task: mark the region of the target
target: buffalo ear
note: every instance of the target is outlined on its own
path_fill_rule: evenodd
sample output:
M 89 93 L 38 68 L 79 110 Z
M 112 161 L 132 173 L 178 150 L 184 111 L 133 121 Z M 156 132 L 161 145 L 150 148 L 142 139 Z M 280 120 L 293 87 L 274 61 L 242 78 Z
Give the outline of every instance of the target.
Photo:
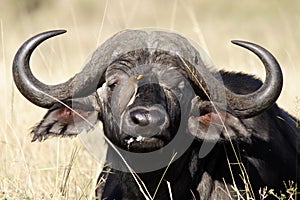
M 87 103 L 86 100 L 76 99 L 74 100 L 69 100 L 62 103 L 64 104 L 58 103 L 54 104 L 48 111 L 40 123 L 39 123 L 33 128 L 31 132 L 33 136 L 32 142 L 37 140 L 41 141 L 45 140 L 51 136 L 58 136 L 62 137 L 73 136 L 80 134 L 84 130 L 88 131 L 92 129 L 98 120 L 98 113 L 91 104 Z
M 221 109 L 216 103 L 214 107 L 211 102 L 207 101 L 201 101 L 199 97 L 193 99 L 192 104 L 193 113 L 198 113 L 191 116 L 188 121 L 188 127 L 189 131 L 197 140 L 204 141 L 203 140 L 224 142 L 232 140 L 237 140 L 241 141 L 250 142 L 251 135 L 245 126 L 241 119 L 226 111 L 226 109 Z

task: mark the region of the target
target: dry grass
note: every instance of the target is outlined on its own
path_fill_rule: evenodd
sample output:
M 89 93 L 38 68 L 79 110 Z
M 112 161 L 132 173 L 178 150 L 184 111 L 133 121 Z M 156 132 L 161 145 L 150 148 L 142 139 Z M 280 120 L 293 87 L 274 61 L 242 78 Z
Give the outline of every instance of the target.
M 283 67 L 284 75 L 284 86 L 282 94 L 278 102 L 284 108 L 299 118 L 300 78 L 300 55 L 300 2 L 296 0 L 279 1 L 275 0 L 265 1 L 256 0 L 250 1 L 213 1 L 171 0 L 165 1 L 127 0 L 123 1 L 111 0 L 72 1 L 68 0 L 39 1 L 31 0 L 26 1 L 8 0 L 1 0 L 0 13 L 0 92 L 1 96 L 0 113 L 0 199 L 92 199 L 95 178 L 98 170 L 98 164 L 81 145 L 78 139 L 54 139 L 41 143 L 31 143 L 29 133 L 32 126 L 41 119 L 46 111 L 31 104 L 22 97 L 14 86 L 11 73 L 11 65 L 14 54 L 21 43 L 30 36 L 46 30 L 59 28 L 68 29 L 68 33 L 53 40 L 47 41 L 34 55 L 31 63 L 35 74 L 43 81 L 49 83 L 61 82 L 77 72 L 87 56 L 92 51 L 109 36 L 118 31 L 126 28 L 145 27 L 155 27 L 171 29 L 184 34 L 196 41 L 204 48 L 208 50 L 216 67 L 251 73 L 263 78 L 263 68 L 258 60 L 246 51 L 232 45 L 228 42 L 233 39 L 243 39 L 255 42 L 264 46 L 274 53 Z M 104 146 L 102 140 L 98 146 Z

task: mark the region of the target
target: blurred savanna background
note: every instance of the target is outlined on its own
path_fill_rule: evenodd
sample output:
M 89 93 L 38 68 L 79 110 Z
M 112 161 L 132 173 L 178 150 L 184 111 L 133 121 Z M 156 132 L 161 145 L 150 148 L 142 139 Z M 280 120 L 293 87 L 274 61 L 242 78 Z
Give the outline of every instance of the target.
M 93 199 L 95 180 L 101 164 L 83 146 L 79 138 L 67 139 L 52 138 L 44 142 L 31 143 L 30 130 L 45 114 L 46 110 L 35 106 L 22 97 L 13 82 L 11 68 L 14 55 L 21 44 L 31 36 L 44 31 L 54 29 L 66 29 L 68 33 L 43 43 L 33 55 L 31 62 L 33 72 L 41 81 L 51 84 L 63 82 L 80 70 L 83 63 L 90 53 L 110 36 L 123 29 L 149 27 L 173 30 L 192 39 L 208 52 L 216 68 L 250 73 L 264 79 L 264 69 L 257 57 L 245 50 L 230 44 L 231 39 L 241 39 L 251 41 L 263 46 L 272 52 L 277 58 L 282 67 L 284 75 L 284 86 L 278 104 L 293 115 L 299 118 L 300 112 L 300 0 L 288 0 L 284 1 L 274 0 L 263 1 L 259 0 L 245 1 L 231 0 L 150 0 L 92 0 L 88 1 L 76 0 L 54 0 L 50 1 L 28 0 L 0 0 L 0 119 L 0 199 Z M 99 140 L 98 149 L 106 148 L 103 140 Z

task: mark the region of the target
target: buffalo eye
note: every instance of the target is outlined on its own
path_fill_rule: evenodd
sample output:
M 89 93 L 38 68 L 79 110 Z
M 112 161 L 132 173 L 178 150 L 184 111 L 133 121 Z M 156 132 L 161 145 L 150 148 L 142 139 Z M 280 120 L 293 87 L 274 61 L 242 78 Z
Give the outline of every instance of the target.
M 117 80 L 113 80 L 108 82 L 108 86 L 112 92 L 118 84 L 120 82 Z
M 109 84 L 108 86 L 112 92 L 114 89 L 117 85 L 116 81 L 115 83 Z

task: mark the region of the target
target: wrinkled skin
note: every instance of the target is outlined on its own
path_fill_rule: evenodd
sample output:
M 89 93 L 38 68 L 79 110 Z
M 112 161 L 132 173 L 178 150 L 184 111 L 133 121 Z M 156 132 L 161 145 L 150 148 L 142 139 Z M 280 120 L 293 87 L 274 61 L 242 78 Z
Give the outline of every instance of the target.
M 162 77 L 172 73 L 176 76 L 174 72 L 179 73 L 176 70 L 170 71 L 155 66 L 151 68 L 146 65 L 151 65 L 153 63 L 152 59 L 156 59 L 157 55 L 139 55 L 139 51 L 136 56 L 144 57 L 148 59 L 136 62 L 136 60 L 130 61 L 127 57 L 128 55 L 120 58 L 121 62 L 115 61 L 107 70 L 105 79 L 108 80 L 107 84 L 107 88 L 102 88 L 107 91 L 101 91 L 100 98 L 102 102 L 102 113 L 106 114 L 99 119 L 103 122 L 104 127 L 104 131 L 109 139 L 118 146 L 134 152 L 144 152 L 157 150 L 167 144 L 169 140 L 173 137 L 180 119 L 180 106 L 172 90 L 176 92 L 177 87 L 181 80 L 179 79 L 171 85 L 165 81 Z M 133 103 L 124 109 L 124 114 L 119 112 L 118 101 L 124 99 L 123 95 L 119 96 L 122 89 L 126 89 L 129 87 L 122 84 L 127 83 L 130 76 L 136 76 L 139 74 L 147 74 L 150 73 L 149 77 L 146 75 L 139 81 L 137 91 L 136 97 Z M 163 116 L 157 116 L 151 115 L 149 120 L 160 120 L 161 122 L 153 123 L 153 128 L 151 125 L 139 126 L 139 122 L 135 122 L 132 118 L 135 110 L 140 111 L 138 110 L 143 109 L 155 112 Z M 137 137 L 140 135 L 148 138 L 147 133 L 152 140 L 148 142 L 147 140 L 140 142 L 134 141 L 128 145 L 128 140 L 133 136 Z M 128 72 L 124 71 L 124 60 L 127 60 L 126 67 L 130 69 L 133 65 L 140 66 L 137 72 L 131 70 Z M 176 66 L 176 63 L 174 65 L 171 60 L 168 64 Z M 162 63 L 156 62 L 156 64 L 164 64 Z M 129 54 L 131 59 L 133 56 Z M 141 66 L 145 64 L 145 68 Z M 153 118 L 160 118 L 158 119 L 150 119 Z M 165 57 L 170 56 L 166 54 Z M 152 73 L 156 76 L 154 78 Z M 153 132 L 159 132 L 156 134 Z
M 288 182 L 288 180 L 299 180 L 299 160 L 297 160 L 299 149 L 299 128 L 296 127 L 296 119 L 292 117 L 276 105 L 273 105 L 268 111 L 255 117 L 248 119 L 240 119 L 228 114 L 227 119 L 225 123 L 228 133 L 222 133 L 221 138 L 212 151 L 204 158 L 200 159 L 198 156 L 199 148 L 203 140 L 200 134 L 195 134 L 197 138 L 183 156 L 171 165 L 167 172 L 164 179 L 170 182 L 172 186 L 173 199 L 226 199 L 237 198 L 237 193 L 232 190 L 233 179 L 237 188 L 242 191 L 246 189 L 241 174 L 241 169 L 237 164 L 237 159 L 234 153 L 232 145 L 228 139 L 232 139 L 234 149 L 238 151 L 239 161 L 242 162 L 248 175 L 255 198 L 259 198 L 258 189 L 265 187 L 272 188 L 276 191 L 285 191 L 285 187 L 283 181 Z M 131 174 L 118 171 L 107 166 L 103 170 L 98 179 L 98 187 L 96 191 L 96 195 L 104 199 L 144 199 L 143 195 L 139 190 Z M 245 94 L 255 90 L 260 87 L 261 83 L 260 81 L 248 75 L 231 73 L 225 72 L 221 72 L 225 85 L 237 93 Z M 162 175 L 165 169 L 161 169 L 154 172 L 138 174 L 147 186 L 151 194 L 153 194 Z M 169 195 L 167 185 L 163 183 L 155 199 L 168 199 Z M 206 114 L 200 117 L 203 121 L 203 127 L 205 127 Z M 105 183 L 102 182 L 103 178 L 107 180 Z M 230 194 L 226 191 L 229 187 Z M 282 133 L 286 133 L 284 137 Z
M 89 63 L 82 73 L 63 84 L 54 87 L 52 95 L 62 101 L 53 103 L 48 97 L 39 98 L 38 91 L 31 92 L 18 82 L 22 82 L 22 71 L 16 73 L 14 79 L 23 95 L 35 104 L 49 109 L 43 120 L 32 129 L 33 141 L 42 141 L 52 136 L 64 137 L 78 135 L 84 130 L 90 131 L 99 120 L 103 123 L 104 134 L 113 145 L 123 151 L 145 155 L 152 152 L 157 152 L 157 158 L 163 157 L 165 153 L 164 148 L 174 141 L 178 135 L 191 140 L 191 144 L 185 150 L 169 167 L 154 199 L 168 199 L 170 194 L 166 183 L 170 182 L 173 199 L 238 199 L 234 186 L 245 199 L 245 187 L 251 185 L 251 196 L 259 199 L 259 189 L 266 186 L 273 189 L 277 192 L 286 190 L 283 182 L 300 180 L 300 132 L 297 120 L 274 104 L 281 90 L 280 69 L 279 65 L 272 76 L 272 68 L 266 67 L 275 63 L 275 58 L 263 59 L 267 74 L 274 77 L 264 83 L 249 75 L 209 70 L 194 48 L 183 38 L 175 34 L 162 32 L 124 31 L 113 37 L 94 53 Z M 112 164 L 126 168 L 125 164 L 110 144 L 107 151 L 107 165 L 99 176 L 95 195 L 100 199 L 145 199 L 131 174 L 112 167 Z M 162 168 L 151 171 L 137 173 L 148 189 L 152 196 L 166 169 L 166 165 Z M 255 94 L 261 88 L 266 88 L 270 84 L 269 91 L 276 87 L 273 97 L 264 101 L 255 107 Z M 202 77 L 206 76 L 211 81 L 221 76 L 223 83 L 212 84 L 213 91 L 208 92 Z M 70 91 L 58 91 L 66 85 L 71 86 L 82 85 L 78 90 L 82 93 L 72 96 Z M 224 107 L 224 102 L 220 102 L 218 96 L 221 84 L 224 84 L 228 108 Z M 132 41 L 142 43 L 142 48 L 120 53 L 130 45 Z M 203 144 L 211 144 L 212 148 L 205 157 L 200 156 L 201 150 Z M 17 53 L 14 69 L 22 68 L 22 53 Z M 170 45 L 176 50 L 172 53 L 158 48 L 145 48 L 151 45 L 162 47 Z M 101 75 L 92 81 L 88 78 L 98 75 L 97 68 L 101 68 Z M 172 146 L 174 152 L 180 152 L 182 145 Z M 126 154 L 126 160 L 130 163 L 133 159 L 130 154 Z M 243 177 L 246 173 L 250 181 L 245 184 Z M 247 113 L 243 105 L 247 105 L 252 112 Z M 200 71 L 195 71 L 194 65 L 200 65 Z M 33 79 L 38 88 L 44 86 Z M 46 86 L 47 92 L 51 92 L 51 87 Z M 30 71 L 25 72 L 30 78 Z M 212 98 L 215 91 L 217 98 Z M 268 96 L 261 92 L 262 96 Z
M 239 158 L 250 178 L 250 182 L 256 198 L 259 198 L 258 192 L 259 188 L 267 186 L 278 191 L 285 191 L 283 181 L 296 180 L 299 175 L 299 163 L 297 159 L 299 148 L 297 141 L 299 137 L 299 130 L 296 126 L 296 120 L 274 104 L 268 111 L 255 117 L 246 119 L 240 119 L 228 113 L 222 113 L 226 116 L 225 125 L 228 132 L 222 131 L 219 141 L 208 155 L 204 158 L 199 158 L 198 153 L 211 119 L 215 114 L 212 109 L 208 100 L 204 97 L 196 101 L 201 101 L 203 105 L 209 105 L 202 108 L 196 122 L 192 120 L 186 125 L 187 129 L 185 134 L 190 134 L 187 128 L 199 123 L 201 128 L 191 134 L 195 136 L 195 140 L 187 151 L 177 160 L 172 164 L 164 178 L 172 185 L 173 199 L 230 199 L 225 188 L 232 188 L 233 175 L 236 186 L 239 190 L 245 190 L 245 185 L 240 176 L 241 170 L 237 165 L 227 163 L 237 163 L 230 140 L 234 143 L 234 149 L 238 150 Z M 105 134 L 113 143 L 123 149 L 135 152 L 147 152 L 156 150 L 166 145 L 176 132 L 178 127 L 172 125 L 178 124 L 181 112 L 171 112 L 180 110 L 179 103 L 168 85 L 163 85 L 160 89 L 155 85 L 155 90 L 151 90 L 152 85 L 143 85 L 142 89 L 138 91 L 139 97 L 129 106 L 127 110 L 137 106 L 150 106 L 154 104 L 160 104 L 168 114 L 169 125 L 161 132 L 163 140 L 158 140 L 139 142 L 135 141 L 128 146 L 125 133 L 121 132 L 114 118 L 111 104 L 115 102 L 111 98 L 113 92 L 117 90 L 120 85 L 128 80 L 129 76 L 124 71 L 119 71 L 114 63 L 107 71 L 105 79 L 110 80 L 113 73 L 114 80 L 118 80 L 118 86 L 107 81 L 96 96 L 99 104 L 95 105 L 106 115 L 100 115 L 98 119 L 103 122 Z M 99 177 L 95 195 L 102 199 L 140 199 L 144 198 L 130 173 L 123 172 L 109 168 L 109 162 Z M 221 73 L 225 86 L 236 92 L 244 95 L 251 92 L 262 86 L 260 81 L 248 75 L 224 72 Z M 165 168 L 152 172 L 138 174 L 148 188 L 149 192 L 153 194 L 165 169 Z M 166 199 L 169 195 L 167 185 L 163 182 L 155 199 Z M 107 157 L 117 158 L 114 151 L 109 147 Z M 230 190 L 232 198 L 236 198 L 236 192 Z M 229 166 L 234 173 L 231 177 Z M 173 92 L 176 84 L 172 83 Z M 118 159 L 114 162 L 123 162 Z M 152 100 L 148 97 L 155 96 Z M 61 116 L 55 116 L 56 120 Z M 105 183 L 101 182 L 106 179 Z M 92 105 L 96 103 L 88 103 Z M 284 137 L 282 133 L 286 133 Z

